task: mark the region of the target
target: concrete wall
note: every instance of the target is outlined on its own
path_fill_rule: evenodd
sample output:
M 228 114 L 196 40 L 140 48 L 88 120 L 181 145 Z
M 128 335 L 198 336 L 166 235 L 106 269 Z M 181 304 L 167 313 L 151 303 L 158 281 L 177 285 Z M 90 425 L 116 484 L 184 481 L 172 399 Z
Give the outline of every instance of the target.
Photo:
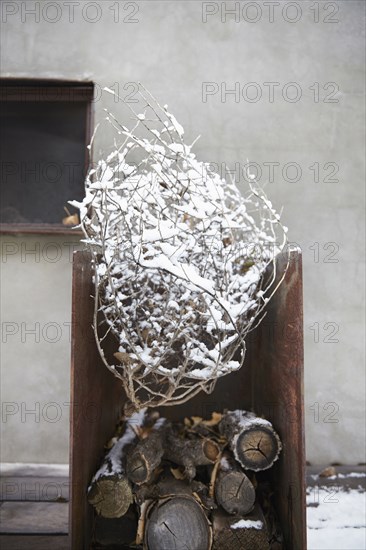
M 355 463 L 363 461 L 364 407 L 364 333 L 362 308 L 364 281 L 364 96 L 364 2 L 351 0 L 334 2 L 281 2 L 271 6 L 258 2 L 237 2 L 240 12 L 226 18 L 221 3 L 156 1 L 137 2 L 78 2 L 72 15 L 66 2 L 41 2 L 39 22 L 20 5 L 34 9 L 35 2 L 3 2 L 2 76 L 50 77 L 94 80 L 99 87 L 114 86 L 124 97 L 134 89 L 124 85 L 140 81 L 175 113 L 190 140 L 201 134 L 195 150 L 200 159 L 225 164 L 238 171 L 239 184 L 244 191 L 246 183 L 242 173 L 248 159 L 262 168 L 261 181 L 275 206 L 284 207 L 283 220 L 289 228 L 289 239 L 302 246 L 304 262 L 306 367 L 305 376 L 307 455 L 311 462 L 338 462 Z M 69 385 L 69 340 L 66 332 L 53 344 L 43 338 L 36 344 L 31 336 L 23 344 L 21 323 L 62 324 L 70 322 L 70 265 L 65 238 L 4 237 L 3 242 L 17 243 L 19 251 L 4 258 L 1 265 L 4 284 L 2 292 L 3 321 L 18 323 L 19 330 L 3 344 L 3 400 L 15 403 L 12 415 L 3 416 L 3 461 L 66 462 L 68 458 L 68 415 Z M 54 264 L 41 257 L 38 263 L 30 256 L 22 263 L 22 247 L 32 248 L 37 240 L 42 248 L 47 241 L 58 242 L 63 252 L 61 260 Z M 95 104 L 96 121 L 100 119 L 106 106 L 123 118 L 122 106 L 104 93 Z M 40 418 L 22 411 L 22 401 L 28 410 L 40 403 Z M 224 94 L 236 86 L 239 96 Z M 59 422 L 49 421 L 61 412 Z M 272 177 L 269 163 L 276 163 Z M 213 92 L 203 98 L 202 89 Z M 99 142 L 97 151 L 106 147 Z M 56 401 L 60 408 L 49 406 Z

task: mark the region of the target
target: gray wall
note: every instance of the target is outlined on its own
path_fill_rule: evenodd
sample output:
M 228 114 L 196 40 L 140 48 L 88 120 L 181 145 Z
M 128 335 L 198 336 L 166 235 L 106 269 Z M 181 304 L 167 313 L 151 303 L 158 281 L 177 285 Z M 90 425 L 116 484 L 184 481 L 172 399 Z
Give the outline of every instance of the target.
M 312 462 L 338 462 L 355 463 L 363 461 L 364 351 L 363 302 L 364 274 L 364 93 L 364 1 L 279 3 L 270 22 L 269 7 L 261 2 L 241 2 L 239 17 L 228 16 L 226 22 L 220 3 L 182 2 L 155 1 L 119 3 L 119 21 L 114 23 L 113 2 L 79 2 L 70 23 L 69 9 L 64 2 L 50 2 L 38 20 L 21 10 L 21 2 L 12 2 L 20 11 L 8 16 L 3 25 L 2 76 L 45 77 L 94 80 L 99 86 L 118 86 L 123 97 L 134 88 L 122 88 L 128 83 L 140 81 L 175 113 L 190 140 L 201 134 L 195 150 L 200 159 L 239 169 L 238 181 L 243 191 L 247 185 L 242 173 L 248 159 L 262 168 L 261 181 L 275 206 L 283 209 L 283 221 L 289 228 L 289 239 L 302 247 L 304 263 L 305 333 L 305 385 L 307 457 Z M 3 461 L 67 462 L 68 456 L 69 340 L 64 324 L 70 322 L 70 282 L 71 266 L 65 238 L 18 237 L 3 237 L 3 242 L 16 246 L 14 254 L 3 257 L 1 267 L 4 284 L 2 291 L 3 321 L 17 323 L 19 333 L 9 336 L 3 347 L 2 385 L 7 414 L 3 418 Z M 64 327 L 59 341 L 52 343 L 52 327 L 48 325 L 49 335 L 37 344 L 32 336 L 22 343 L 22 323 L 40 323 L 40 330 L 50 322 Z M 22 247 L 32 248 L 37 240 L 42 250 L 48 241 L 60 243 L 61 259 L 54 264 L 41 256 L 38 263 L 29 255 L 23 263 Z M 95 104 L 96 121 L 103 116 L 103 107 L 111 107 L 117 116 L 124 117 L 122 106 L 104 92 Z M 202 89 L 209 82 L 214 93 L 203 100 Z M 25 412 L 40 403 L 40 417 Z M 240 96 L 224 95 L 237 84 Z M 217 11 L 203 22 L 203 10 Z M 278 163 L 271 179 L 268 163 Z M 269 82 L 275 83 L 273 99 L 269 97 Z M 249 101 L 257 93 L 263 95 L 257 102 Z M 89 22 L 96 14 L 101 17 L 96 23 Z

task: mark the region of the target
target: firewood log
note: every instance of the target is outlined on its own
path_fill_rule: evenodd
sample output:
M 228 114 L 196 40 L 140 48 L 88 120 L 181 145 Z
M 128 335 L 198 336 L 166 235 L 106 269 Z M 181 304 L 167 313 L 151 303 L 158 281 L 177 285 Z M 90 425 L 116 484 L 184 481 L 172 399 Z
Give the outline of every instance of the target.
M 141 508 L 144 503 L 170 496 L 187 495 L 194 498 L 201 504 L 205 511 L 209 511 L 218 508 L 213 498 L 210 497 L 208 486 L 202 482 L 197 480 L 190 481 L 184 478 L 177 478 L 172 475 L 172 469 L 165 465 L 157 481 L 149 484 L 144 484 L 134 489 L 134 499 L 137 505 Z
M 166 443 L 166 447 L 164 455 L 164 458 L 176 464 L 184 466 L 187 479 L 192 480 L 196 474 L 196 466 L 214 464 L 220 452 L 220 447 L 216 442 L 208 438 L 185 439 L 171 431 L 167 434 Z
M 209 488 L 203 482 L 196 480 L 190 482 L 186 479 L 177 478 L 172 475 L 171 469 L 165 466 L 160 474 L 159 479 L 154 483 L 142 485 L 134 489 L 134 495 L 135 501 L 140 507 L 144 501 L 154 500 L 174 494 L 175 495 L 184 495 L 195 496 L 201 503 L 206 510 L 210 510 L 217 507 L 213 499 L 209 495 Z
M 135 484 L 140 485 L 144 483 L 148 483 L 151 479 L 155 470 L 160 463 L 164 453 L 164 435 L 167 428 L 168 424 L 163 417 L 156 422 L 151 431 L 146 438 L 139 441 L 132 451 L 128 454 L 126 464 L 126 472 L 129 479 Z
M 225 412 L 219 426 L 220 433 L 225 436 L 228 441 L 236 459 L 245 469 L 256 471 L 264 470 L 270 468 L 278 458 L 282 447 L 280 439 L 278 435 L 273 428 L 270 422 L 257 416 L 250 412 L 238 410 Z
M 93 505 L 97 513 L 106 518 L 118 518 L 124 515 L 133 501 L 133 497 L 131 485 L 125 473 L 125 456 L 130 448 L 137 440 L 136 429 L 142 426 L 146 419 L 145 409 L 139 413 L 135 413 L 126 421 L 124 434 L 116 441 L 108 453 L 107 453 L 101 466 L 94 476 L 88 489 L 88 502 Z
M 177 496 L 173 494 L 160 499 L 153 503 L 147 514 L 145 533 L 144 549 L 153 550 L 210 550 L 212 543 L 212 532 L 210 524 L 200 504 L 191 496 L 182 494 Z
M 148 500 L 156 500 L 171 495 L 188 495 L 192 496 L 192 489 L 191 484 L 187 482 L 189 481 L 176 479 L 165 472 L 158 482 L 150 484 L 144 484 L 137 488 L 134 493 L 136 503 L 139 505 Z
M 255 502 L 255 490 L 253 485 L 250 480 L 240 468 L 239 466 L 229 454 L 225 453 L 220 462 L 220 469 L 215 482 L 215 494 L 217 503 L 227 512 L 231 514 L 245 515 L 252 510 Z
M 268 534 L 265 520 L 263 514 L 258 505 L 256 505 L 254 511 L 244 517 L 238 516 L 231 516 L 221 510 L 215 510 L 212 517 L 213 535 L 213 541 L 212 550 L 269 550 Z

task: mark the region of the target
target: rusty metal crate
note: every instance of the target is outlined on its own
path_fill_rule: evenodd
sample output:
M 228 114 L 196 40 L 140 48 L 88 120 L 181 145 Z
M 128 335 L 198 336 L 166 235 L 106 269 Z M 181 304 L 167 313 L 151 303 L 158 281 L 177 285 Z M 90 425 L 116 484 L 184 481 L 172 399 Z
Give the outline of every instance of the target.
M 268 306 L 266 318 L 247 338 L 247 353 L 244 365 L 241 370 L 219 380 L 213 393 L 208 395 L 202 393 L 184 405 L 163 408 L 162 413 L 169 418 L 175 419 L 190 415 L 208 416 L 212 411 L 237 408 L 254 410 L 258 415 L 263 415 L 273 423 L 283 442 L 283 450 L 279 460 L 269 472 L 274 493 L 275 505 L 287 550 L 306 550 L 305 465 L 303 382 L 303 314 L 302 291 L 302 260 L 300 252 L 296 250 L 291 252 L 290 263 L 283 282 Z M 91 328 L 94 304 L 92 299 L 93 289 L 90 256 L 84 252 L 76 252 L 73 261 L 71 399 L 70 472 L 71 482 L 70 525 L 72 550 L 82 550 L 90 548 L 92 532 L 93 511 L 86 498 L 87 487 L 102 458 L 106 441 L 112 436 L 125 399 L 120 383 L 101 363 Z M 284 257 L 277 258 L 277 278 L 283 273 L 286 263 Z

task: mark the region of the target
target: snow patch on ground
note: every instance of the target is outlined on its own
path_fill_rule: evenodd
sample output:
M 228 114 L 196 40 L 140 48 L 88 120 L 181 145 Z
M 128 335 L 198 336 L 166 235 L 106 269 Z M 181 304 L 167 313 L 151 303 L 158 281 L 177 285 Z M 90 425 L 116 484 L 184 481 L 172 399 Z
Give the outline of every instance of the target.
M 358 490 L 343 491 L 336 487 L 321 488 L 317 486 L 308 489 L 307 502 L 307 520 L 308 550 L 366 550 L 366 493 Z

